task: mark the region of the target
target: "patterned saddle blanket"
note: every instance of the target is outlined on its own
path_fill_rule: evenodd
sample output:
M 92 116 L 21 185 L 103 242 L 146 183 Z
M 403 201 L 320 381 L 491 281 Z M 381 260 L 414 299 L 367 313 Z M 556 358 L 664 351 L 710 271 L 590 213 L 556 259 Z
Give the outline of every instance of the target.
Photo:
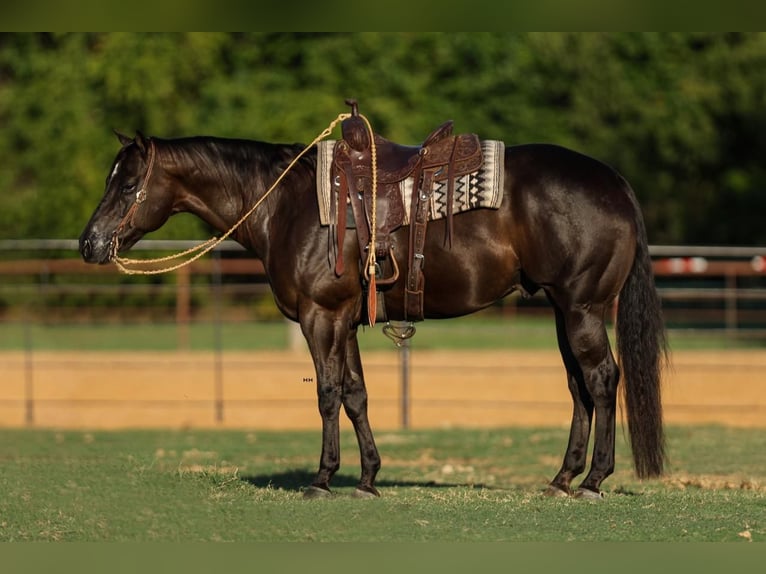
M 503 193 L 504 161 L 504 142 L 492 140 L 482 140 L 481 145 L 483 158 L 482 167 L 476 172 L 456 177 L 454 182 L 453 205 L 452 214 L 480 208 L 498 209 L 501 205 Z M 316 186 L 321 225 L 333 225 L 337 223 L 331 220 L 332 185 L 331 176 L 331 169 L 336 141 L 325 140 L 318 143 Z M 448 181 L 434 179 L 429 196 L 429 220 L 442 219 L 448 215 L 447 199 L 448 195 Z M 402 225 L 409 225 L 414 181 L 411 176 L 398 183 L 402 201 L 404 207 Z M 353 218 L 348 218 L 347 227 L 354 228 Z

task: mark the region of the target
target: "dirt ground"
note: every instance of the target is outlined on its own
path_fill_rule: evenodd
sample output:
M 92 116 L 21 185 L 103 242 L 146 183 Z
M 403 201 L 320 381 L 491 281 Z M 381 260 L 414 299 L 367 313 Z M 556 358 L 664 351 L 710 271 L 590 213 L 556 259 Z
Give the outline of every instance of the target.
M 21 353 L 0 353 L 0 427 L 30 426 L 64 428 L 211 427 L 267 429 L 318 429 L 320 424 L 315 395 L 315 376 L 309 355 L 301 352 L 227 353 L 217 358 L 213 353 L 71 353 L 41 352 L 28 355 Z M 556 352 L 538 351 L 489 352 L 415 351 L 411 355 L 407 414 L 410 428 L 531 426 L 568 426 L 572 408 L 560 358 Z M 766 351 L 688 351 L 674 353 L 672 369 L 665 376 L 663 403 L 667 425 L 703 423 L 766 428 Z M 403 423 L 402 374 L 397 351 L 364 354 L 372 427 L 379 429 L 399 429 Z M 344 416 L 344 428 L 351 428 Z

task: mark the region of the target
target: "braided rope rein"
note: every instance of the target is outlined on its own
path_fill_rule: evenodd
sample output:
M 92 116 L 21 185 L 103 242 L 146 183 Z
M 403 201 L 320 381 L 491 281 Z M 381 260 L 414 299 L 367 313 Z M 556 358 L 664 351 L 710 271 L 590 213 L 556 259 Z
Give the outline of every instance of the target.
M 369 252 L 365 268 L 365 277 L 374 287 L 376 256 L 376 251 L 375 246 L 377 225 L 376 220 L 377 204 L 376 200 L 377 194 L 377 153 L 373 129 L 366 116 L 359 114 L 364 121 L 367 127 L 370 138 L 371 148 L 371 158 L 372 180 L 371 190 L 372 198 L 370 233 L 370 243 Z
M 371 167 L 372 173 L 371 192 L 372 200 L 370 230 L 370 242 L 368 248 L 368 255 L 363 270 L 363 276 L 368 283 L 367 292 L 368 301 L 367 308 L 368 322 L 370 326 L 374 326 L 376 322 L 377 309 L 376 260 L 377 196 L 377 151 L 373 129 L 369 121 L 363 114 L 358 114 L 363 120 L 367 128 L 370 140 L 371 152 Z
M 248 211 L 227 231 L 219 237 L 213 237 L 202 243 L 184 251 L 164 257 L 149 259 L 135 259 L 118 257 L 117 253 L 119 246 L 115 235 L 111 260 L 122 273 L 129 275 L 155 275 L 174 271 L 192 263 L 211 251 L 231 235 L 247 218 L 251 216 L 294 166 L 310 149 L 320 141 L 330 136 L 337 125 L 352 115 L 348 113 L 341 113 L 308 145 L 296 156 L 270 187 Z M 194 254 L 191 258 L 167 267 L 155 269 L 141 269 L 134 266 L 164 263 L 185 257 Z M 376 185 L 376 154 L 373 146 L 373 210 L 372 214 L 373 226 L 373 241 L 375 236 L 374 234 Z M 361 116 L 367 125 L 372 138 L 372 129 L 366 117 Z M 375 264 L 374 248 L 373 247 L 371 266 Z

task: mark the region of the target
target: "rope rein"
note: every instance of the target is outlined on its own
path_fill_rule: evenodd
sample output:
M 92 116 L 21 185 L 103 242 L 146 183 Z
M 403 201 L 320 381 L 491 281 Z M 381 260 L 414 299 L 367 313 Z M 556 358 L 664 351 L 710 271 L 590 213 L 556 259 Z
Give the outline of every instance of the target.
M 117 236 L 128 219 L 132 218 L 139 205 L 145 201 L 147 196 L 146 187 L 154 162 L 153 153 L 142 188 L 137 194 L 135 203 L 131 207 L 113 236 L 112 241 L 112 261 L 122 273 L 130 275 L 154 275 L 174 271 L 192 263 L 211 251 L 231 235 L 265 200 L 300 159 L 315 145 L 320 141 L 330 136 L 337 125 L 352 115 L 348 113 L 341 113 L 307 146 L 296 156 L 271 186 L 251 208 L 227 231 L 219 237 L 213 237 L 198 245 L 182 252 L 163 257 L 151 259 L 139 259 L 123 258 L 118 256 L 119 242 Z M 373 208 L 372 213 L 373 229 L 372 233 L 373 245 L 368 263 L 374 271 L 375 260 L 374 247 L 376 213 L 375 208 L 376 182 L 376 155 L 373 141 L 373 152 L 372 156 L 373 170 Z M 167 267 L 155 269 L 142 269 L 135 266 L 164 263 L 182 258 L 193 254 L 191 258 Z M 366 117 L 361 115 L 368 127 L 371 137 L 373 132 L 369 122 Z
M 377 276 L 376 265 L 376 259 L 377 197 L 377 151 L 374 134 L 372 127 L 366 116 L 358 114 L 363 120 L 367 128 L 370 140 L 371 152 L 371 168 L 372 172 L 371 193 L 372 204 L 371 209 L 370 236 L 367 259 L 363 269 L 363 275 L 368 284 L 367 289 L 367 310 L 368 322 L 370 326 L 374 326 L 376 322 L 377 308 L 377 291 L 376 280 Z
M 377 196 L 377 153 L 373 129 L 366 116 L 359 114 L 364 121 L 367 127 L 370 139 L 371 151 L 372 187 L 372 198 L 370 236 L 370 246 L 367 261 L 365 267 L 365 278 L 374 285 L 376 259 L 376 232 L 377 224 L 376 220 L 377 204 L 376 198 Z

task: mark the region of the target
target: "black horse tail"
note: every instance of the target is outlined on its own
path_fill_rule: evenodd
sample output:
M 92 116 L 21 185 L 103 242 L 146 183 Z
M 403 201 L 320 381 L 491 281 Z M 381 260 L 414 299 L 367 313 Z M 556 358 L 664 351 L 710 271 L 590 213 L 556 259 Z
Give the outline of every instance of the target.
M 636 202 L 636 220 L 637 236 L 635 258 L 629 275 L 619 295 L 616 326 L 616 337 L 620 368 L 623 376 L 622 395 L 627 413 L 629 435 L 636 473 L 641 478 L 655 477 L 662 474 L 666 456 L 661 401 L 661 375 L 668 358 L 668 348 L 660 301 L 655 286 L 644 223 Z

